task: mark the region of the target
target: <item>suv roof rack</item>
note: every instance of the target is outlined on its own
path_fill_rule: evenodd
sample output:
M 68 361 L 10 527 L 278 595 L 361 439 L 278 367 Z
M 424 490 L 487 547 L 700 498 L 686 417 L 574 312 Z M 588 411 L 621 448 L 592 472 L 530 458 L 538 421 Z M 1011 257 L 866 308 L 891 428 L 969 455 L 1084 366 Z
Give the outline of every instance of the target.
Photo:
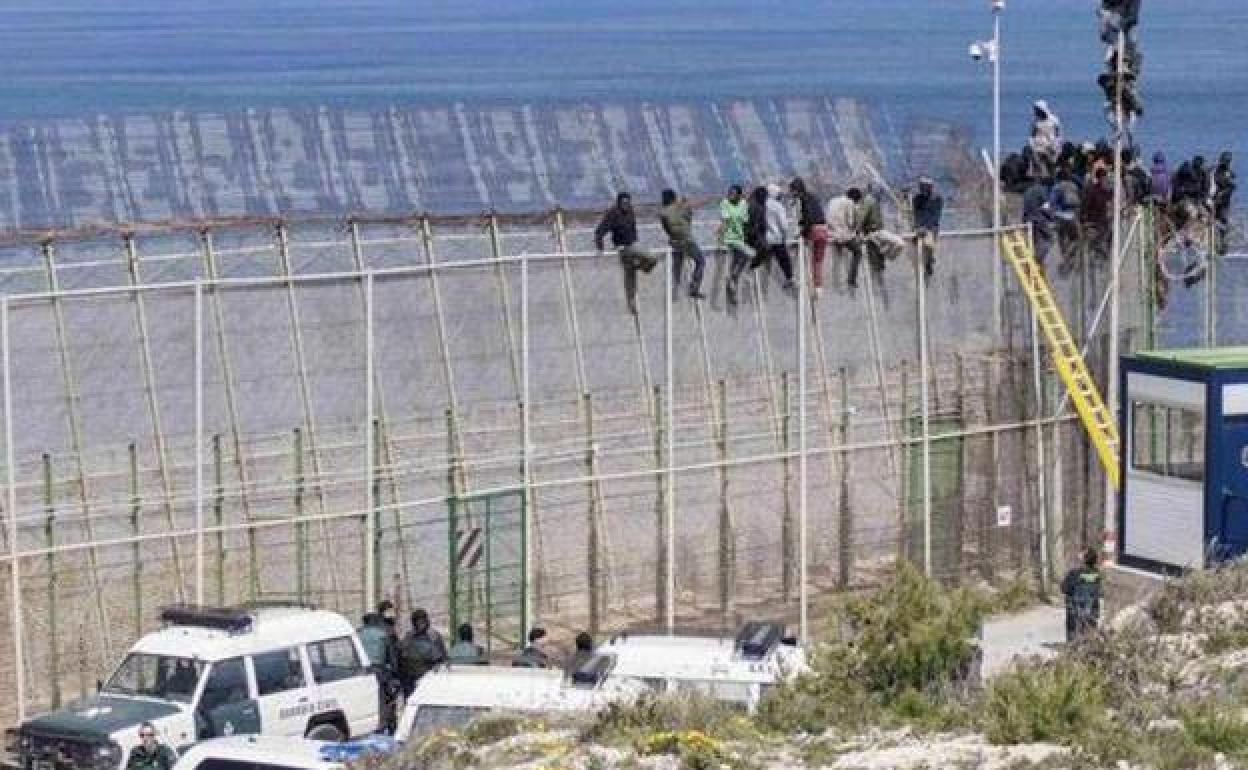
M 760 660 L 766 657 L 782 640 L 784 636 L 784 627 L 782 623 L 752 621 L 744 624 L 736 635 L 735 642 L 743 657 L 754 660 Z
M 254 600 L 246 602 L 239 607 L 239 609 L 249 611 L 255 611 L 269 609 L 300 609 L 313 611 L 319 609 L 316 605 L 311 603 L 300 601 L 296 599 L 265 599 L 263 600 Z
M 162 608 L 160 618 L 162 622 L 171 625 L 205 628 L 233 633 L 241 633 L 250 629 L 254 619 L 250 612 L 244 609 L 212 607 L 188 604 L 177 604 Z

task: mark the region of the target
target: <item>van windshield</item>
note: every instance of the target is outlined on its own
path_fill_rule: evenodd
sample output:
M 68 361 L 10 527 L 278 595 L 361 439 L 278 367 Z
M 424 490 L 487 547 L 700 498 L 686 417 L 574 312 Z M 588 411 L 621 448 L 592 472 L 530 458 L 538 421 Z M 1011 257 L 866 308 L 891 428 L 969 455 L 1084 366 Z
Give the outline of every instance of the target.
M 191 703 L 204 670 L 204 665 L 192 659 L 143 653 L 130 653 L 110 679 L 103 691 L 111 694 L 134 695 L 158 698 L 184 703 Z

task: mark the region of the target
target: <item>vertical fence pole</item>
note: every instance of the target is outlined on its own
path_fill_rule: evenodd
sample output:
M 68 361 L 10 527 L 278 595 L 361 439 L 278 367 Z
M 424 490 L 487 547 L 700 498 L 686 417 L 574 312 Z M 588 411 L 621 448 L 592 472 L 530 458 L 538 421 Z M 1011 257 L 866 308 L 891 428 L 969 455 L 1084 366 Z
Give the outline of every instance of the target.
M 1120 29 L 1117 44 L 1117 63 L 1115 105 L 1115 135 L 1113 172 L 1114 176 L 1111 263 L 1110 268 L 1111 292 L 1109 331 L 1109 348 L 1107 366 L 1107 401 L 1110 418 L 1116 421 L 1119 409 L 1118 392 L 1118 366 L 1120 323 L 1120 268 L 1119 253 L 1123 248 L 1122 227 L 1122 206 L 1124 198 L 1122 153 L 1125 134 L 1122 92 L 1125 71 L 1126 31 Z M 1102 531 L 1115 530 L 1116 491 L 1109 474 L 1104 474 L 1104 498 Z
M 523 600 L 521 624 L 523 635 L 526 639 L 535 614 L 533 588 L 535 584 L 533 552 L 534 537 L 532 496 L 533 491 L 531 423 L 532 419 L 531 398 L 530 350 L 529 261 L 526 253 L 521 259 L 521 320 L 521 403 L 524 519 L 523 524 L 524 533 Z
M 725 379 L 718 380 L 717 394 L 719 405 L 719 419 L 716 432 L 716 440 L 719 464 L 718 471 L 720 492 L 719 509 L 719 593 L 721 621 L 726 623 L 734 607 L 735 589 L 735 543 L 729 511 L 729 482 L 727 466 L 728 456 L 727 417 L 727 391 Z
M 781 373 L 783 411 L 781 415 L 782 456 L 783 482 L 783 506 L 781 540 L 782 572 L 782 599 L 787 604 L 792 598 L 793 588 L 795 537 L 794 514 L 790 493 L 792 481 L 791 460 L 789 456 L 791 441 L 790 435 L 792 424 L 792 396 L 789 373 L 787 370 Z
M 55 546 L 56 542 L 55 527 L 56 523 L 55 502 L 51 456 L 45 452 L 42 456 L 45 515 L 45 544 L 48 550 L 46 558 L 49 632 L 48 645 L 48 670 L 54 708 L 60 708 L 61 702 L 59 650 L 60 644 L 59 610 L 57 599 L 57 580 Z
M 898 514 L 900 534 L 898 554 L 900 558 L 909 560 L 913 563 L 914 555 L 911 548 L 909 478 L 910 474 L 909 411 L 909 362 L 904 360 L 900 362 L 900 374 L 899 378 L 901 438 L 898 444 L 901 453 L 900 472 L 898 480 L 899 498 Z
M 370 271 L 365 275 L 364 298 L 366 393 L 365 427 L 366 432 L 364 449 L 367 481 L 364 490 L 366 513 L 366 549 L 365 558 L 366 566 L 363 605 L 364 611 L 368 611 L 379 599 L 378 582 L 379 541 L 380 537 L 377 507 L 372 502 L 372 491 L 374 483 L 378 477 L 378 470 L 375 461 L 375 344 L 374 321 L 374 274 Z
M 853 561 L 853 532 L 850 496 L 851 492 L 850 480 L 853 452 L 846 450 L 841 452 L 839 493 L 838 572 L 838 587 L 843 590 L 849 587 L 852 575 Z M 838 422 L 838 442 L 841 447 L 849 446 L 851 411 L 847 368 L 841 367 L 839 371 L 840 387 L 840 418 Z
M 24 635 L 20 567 L 20 552 L 18 523 L 12 398 L 10 320 L 10 306 L 7 296 L 0 299 L 0 346 L 3 370 L 7 500 L 6 504 L 9 521 L 10 566 L 15 679 L 18 723 L 24 722 L 26 718 L 26 696 L 25 663 L 23 652 L 23 639 Z
M 303 464 L 303 437 L 301 428 L 294 428 L 292 435 L 294 490 L 295 539 L 294 546 L 296 563 L 295 590 L 297 600 L 304 601 L 306 597 L 306 570 L 307 566 L 305 553 L 306 525 L 304 521 L 304 486 L 305 482 Z
M 219 606 L 226 606 L 225 572 L 226 564 L 225 537 L 223 528 L 224 520 L 224 466 L 222 444 L 222 438 L 220 434 L 213 434 L 212 446 L 214 477 L 213 511 L 216 530 L 216 600 Z
M 666 554 L 665 563 L 666 591 L 666 627 L 669 634 L 675 631 L 675 607 L 676 599 L 675 576 L 675 479 L 674 475 L 675 459 L 675 439 L 674 416 L 675 394 L 673 328 L 673 275 L 675 252 L 669 248 L 665 274 L 665 359 L 667 392 L 665 421 L 665 436 L 667 444 L 666 460 L 667 464 L 665 476 L 666 486 Z
M 203 330 L 203 284 L 197 280 L 194 287 L 194 420 L 195 504 L 195 579 L 196 603 L 202 606 L 205 602 L 205 558 L 203 457 L 204 433 L 204 383 L 202 334 Z
M 1000 451 L 998 430 L 993 429 L 989 435 L 990 439 L 987 502 L 985 513 L 980 530 L 981 572 L 984 579 L 991 581 L 995 575 L 996 523 L 996 511 L 999 504 L 999 485 L 998 476 Z M 996 361 L 990 358 L 983 363 L 983 381 L 984 389 L 983 398 L 984 420 L 986 425 L 993 426 L 996 410 L 994 406 L 996 373 Z
M 589 516 L 587 524 L 587 577 L 589 596 L 588 619 L 590 634 L 596 633 L 599 625 L 600 588 L 599 550 L 600 536 L 598 525 L 600 513 L 597 508 L 597 502 L 592 480 L 596 475 L 597 468 L 594 432 L 592 395 L 586 392 L 583 397 L 586 431 L 586 459 L 587 475 L 590 480 L 588 488 L 589 500 Z
M 807 313 L 815 312 L 809 297 L 809 278 L 807 265 L 806 240 L 800 239 L 798 245 L 797 271 L 799 275 L 799 295 L 796 312 L 797 332 L 797 356 L 799 369 L 798 404 L 799 503 L 798 507 L 799 571 L 799 639 L 805 645 L 809 640 L 808 602 L 808 508 L 807 407 Z
M 923 276 L 922 251 L 916 238 L 915 273 L 918 317 L 918 336 L 920 367 L 920 396 L 922 449 L 923 539 L 923 573 L 929 577 L 933 576 L 932 549 L 932 504 L 930 420 L 930 363 L 928 353 L 928 330 L 926 310 L 926 282 Z
M 137 444 L 132 441 L 128 445 L 129 485 L 130 501 L 130 519 L 131 529 L 136 539 L 131 546 L 131 556 L 134 567 L 132 577 L 133 610 L 135 635 L 141 634 L 143 610 L 143 561 L 140 541 L 137 539 L 142 533 L 140 517 L 142 509 Z
M 655 475 L 657 490 L 655 520 L 655 603 L 654 607 L 656 624 L 665 623 L 667 603 L 666 550 L 666 503 L 667 477 L 660 471 L 664 466 L 666 439 L 664 402 L 661 385 L 654 385 L 653 390 L 654 451 Z M 591 487 L 590 492 L 591 496 L 595 493 Z

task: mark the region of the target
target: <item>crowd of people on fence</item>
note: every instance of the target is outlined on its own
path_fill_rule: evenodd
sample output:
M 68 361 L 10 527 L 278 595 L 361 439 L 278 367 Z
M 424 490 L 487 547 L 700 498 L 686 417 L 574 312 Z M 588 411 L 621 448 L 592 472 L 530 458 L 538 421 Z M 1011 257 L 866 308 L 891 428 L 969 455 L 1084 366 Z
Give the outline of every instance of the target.
M 743 185 L 732 185 L 719 204 L 715 243 L 728 262 L 725 296 L 729 307 L 737 306 L 742 276 L 774 263 L 783 277 L 783 290 L 795 297 L 799 288 L 791 247 L 800 238 L 809 256 L 809 282 L 814 300 L 823 296 L 826 257 L 831 249 L 835 271 L 845 271 L 845 284 L 852 290 L 857 288 L 861 262 L 865 259 L 876 273 L 904 252 L 907 240 L 886 228 L 880 202 L 873 190 L 850 186 L 825 204 L 800 177 L 792 179 L 785 189 L 776 183 L 754 186 L 747 195 Z M 693 204 L 672 189 L 663 190 L 658 218 L 672 254 L 672 284 L 675 297 L 682 293 L 695 300 L 706 299 L 703 287 L 707 259 L 695 235 Z M 638 273 L 650 273 L 660 260 L 639 244 L 637 220 L 631 194 L 623 191 L 603 215 L 594 233 L 596 251 L 604 254 L 609 239 L 624 272 L 625 295 L 629 312 L 637 314 Z M 923 177 L 910 203 L 916 229 L 913 239 L 927 277 L 933 275 L 944 203 L 931 178 Z M 686 262 L 692 265 L 687 287 L 684 282 Z

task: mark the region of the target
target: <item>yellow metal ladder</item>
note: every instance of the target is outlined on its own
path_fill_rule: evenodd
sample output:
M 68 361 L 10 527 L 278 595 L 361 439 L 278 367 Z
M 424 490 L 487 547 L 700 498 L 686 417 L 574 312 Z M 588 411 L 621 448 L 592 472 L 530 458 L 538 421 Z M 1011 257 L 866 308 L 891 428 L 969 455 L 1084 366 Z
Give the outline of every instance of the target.
M 1106 405 L 1069 330 L 1042 269 L 1035 259 L 1025 231 L 1016 230 L 1001 235 L 1003 257 L 1013 268 L 1048 343 L 1056 370 L 1066 387 L 1107 475 L 1116 489 L 1119 484 L 1119 463 L 1120 439 L 1115 418 Z

